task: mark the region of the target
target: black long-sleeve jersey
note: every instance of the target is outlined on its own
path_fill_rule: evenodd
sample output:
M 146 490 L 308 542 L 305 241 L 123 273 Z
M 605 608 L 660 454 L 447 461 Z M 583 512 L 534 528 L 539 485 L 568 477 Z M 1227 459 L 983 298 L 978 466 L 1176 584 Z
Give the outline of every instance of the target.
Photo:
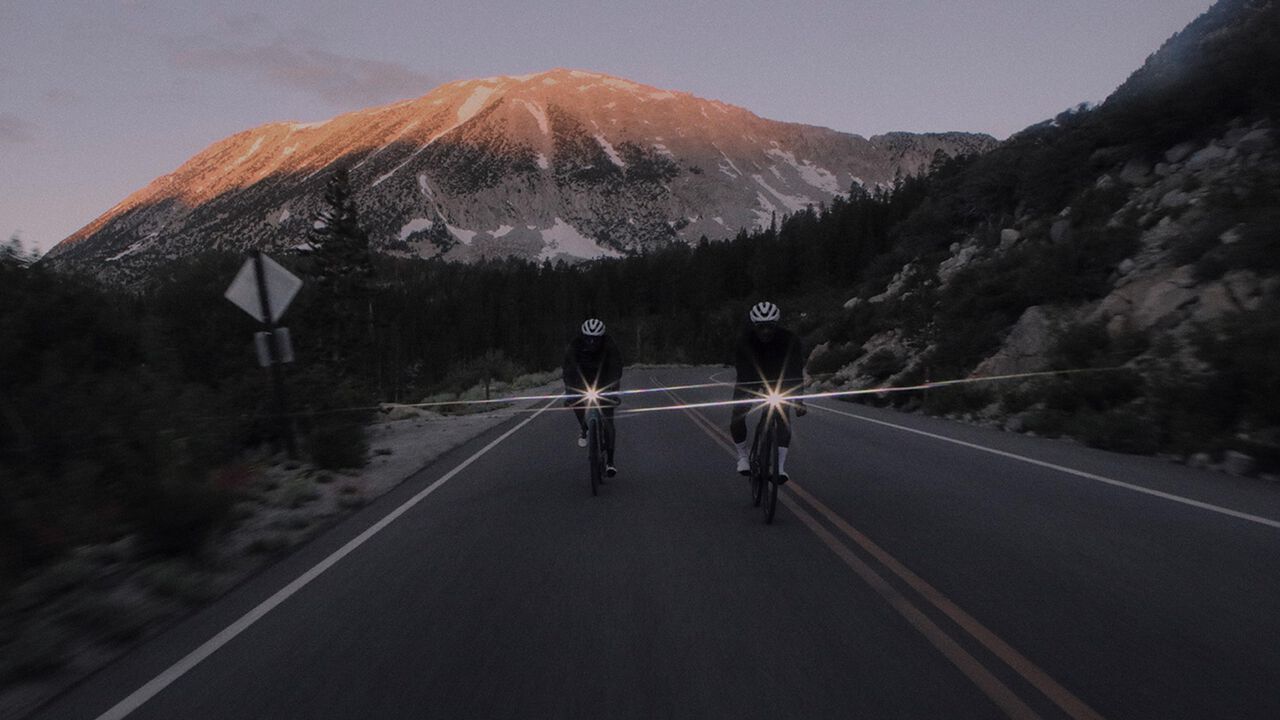
M 595 352 L 587 348 L 581 335 L 574 337 L 567 346 L 563 363 L 563 378 L 567 392 L 581 391 L 591 387 L 603 392 L 616 391 L 620 389 L 620 383 L 623 369 L 621 355 L 617 345 L 611 337 L 605 335 L 601 344 Z
M 768 387 L 778 387 L 783 393 L 797 391 L 803 384 L 804 357 L 800 341 L 793 333 L 783 328 L 777 328 L 771 340 L 766 343 L 758 340 L 751 328 L 747 328 L 741 336 L 735 351 L 736 383 L 737 388 L 760 391 Z

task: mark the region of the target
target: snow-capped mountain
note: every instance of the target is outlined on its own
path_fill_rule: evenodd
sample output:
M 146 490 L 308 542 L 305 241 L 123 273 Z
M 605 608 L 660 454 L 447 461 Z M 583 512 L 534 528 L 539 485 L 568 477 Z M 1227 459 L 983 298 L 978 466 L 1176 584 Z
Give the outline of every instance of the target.
M 767 120 L 739 107 L 595 73 L 559 69 L 534 75 L 497 77 L 448 83 L 419 98 L 341 115 L 322 123 L 271 123 L 217 142 L 168 175 L 156 179 L 53 248 L 45 258 L 52 265 L 88 270 L 108 280 L 126 280 L 144 273 L 158 261 L 210 249 L 287 248 L 303 244 L 320 205 L 325 182 L 333 168 L 347 167 L 363 224 L 380 252 L 467 260 L 498 256 L 583 258 L 629 253 L 680 240 L 721 239 L 847 192 L 854 183 L 870 188 L 921 169 L 938 150 L 951 154 L 987 151 L 997 143 L 989 135 L 892 133 L 868 138 L 818 127 Z

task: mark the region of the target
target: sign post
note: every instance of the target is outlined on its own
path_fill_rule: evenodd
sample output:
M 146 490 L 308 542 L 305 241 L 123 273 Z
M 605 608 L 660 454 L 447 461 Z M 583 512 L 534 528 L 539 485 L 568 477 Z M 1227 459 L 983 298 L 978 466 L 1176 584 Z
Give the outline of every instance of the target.
M 241 269 L 225 293 L 226 298 L 265 324 L 268 365 L 271 371 L 279 430 L 290 458 L 297 459 L 297 451 L 292 424 L 288 416 L 287 399 L 281 363 L 292 360 L 292 347 L 281 347 L 282 338 L 287 343 L 287 328 L 277 328 L 276 323 L 300 288 L 302 281 L 258 250 L 250 250 L 250 258 Z

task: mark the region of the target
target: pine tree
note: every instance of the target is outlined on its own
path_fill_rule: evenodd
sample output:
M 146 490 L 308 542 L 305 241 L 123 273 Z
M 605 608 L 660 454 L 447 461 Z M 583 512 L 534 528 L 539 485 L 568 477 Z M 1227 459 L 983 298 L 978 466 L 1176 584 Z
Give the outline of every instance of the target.
M 368 234 L 360 225 L 358 213 L 351 190 L 349 172 L 344 168 L 338 168 L 328 180 L 324 196 L 325 207 L 318 213 L 310 234 L 316 262 L 315 279 L 329 300 L 325 305 L 326 323 L 331 334 L 329 345 L 330 356 L 337 363 L 350 366 L 363 351 L 375 346 L 371 282 L 374 272 Z
M 360 225 L 357 209 L 351 192 L 349 174 L 345 168 L 338 168 L 330 178 L 324 194 L 325 207 L 318 214 L 310 236 L 315 251 L 320 282 L 346 290 L 365 289 L 373 273 L 368 234 Z

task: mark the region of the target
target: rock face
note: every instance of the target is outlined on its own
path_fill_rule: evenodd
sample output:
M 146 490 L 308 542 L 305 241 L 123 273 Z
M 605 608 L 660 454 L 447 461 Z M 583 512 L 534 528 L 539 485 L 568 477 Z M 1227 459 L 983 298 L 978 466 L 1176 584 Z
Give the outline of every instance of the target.
M 385 253 L 467 260 L 498 256 L 550 259 L 624 254 L 705 236 L 716 240 L 769 224 L 773 218 L 833 199 L 856 185 L 874 188 L 926 167 L 937 150 L 950 155 L 986 151 L 997 144 L 987 135 L 890 133 L 868 139 L 823 128 L 766 120 L 738 107 L 594 73 L 562 69 L 529 76 L 491 78 L 450 83 L 416 99 L 346 114 L 318 124 L 272 123 L 222 140 L 131 196 L 48 252 L 46 263 L 88 271 L 121 282 L 143 274 L 158 261 L 211 249 L 288 248 L 304 242 L 332 168 L 348 167 L 362 221 L 376 248 Z
M 1026 309 L 1018 321 L 1012 328 L 1002 348 L 977 366 L 972 374 L 977 377 L 986 377 L 1043 370 L 1047 365 L 1045 357 L 1054 338 L 1055 324 L 1045 309 L 1039 306 L 1033 306 Z

